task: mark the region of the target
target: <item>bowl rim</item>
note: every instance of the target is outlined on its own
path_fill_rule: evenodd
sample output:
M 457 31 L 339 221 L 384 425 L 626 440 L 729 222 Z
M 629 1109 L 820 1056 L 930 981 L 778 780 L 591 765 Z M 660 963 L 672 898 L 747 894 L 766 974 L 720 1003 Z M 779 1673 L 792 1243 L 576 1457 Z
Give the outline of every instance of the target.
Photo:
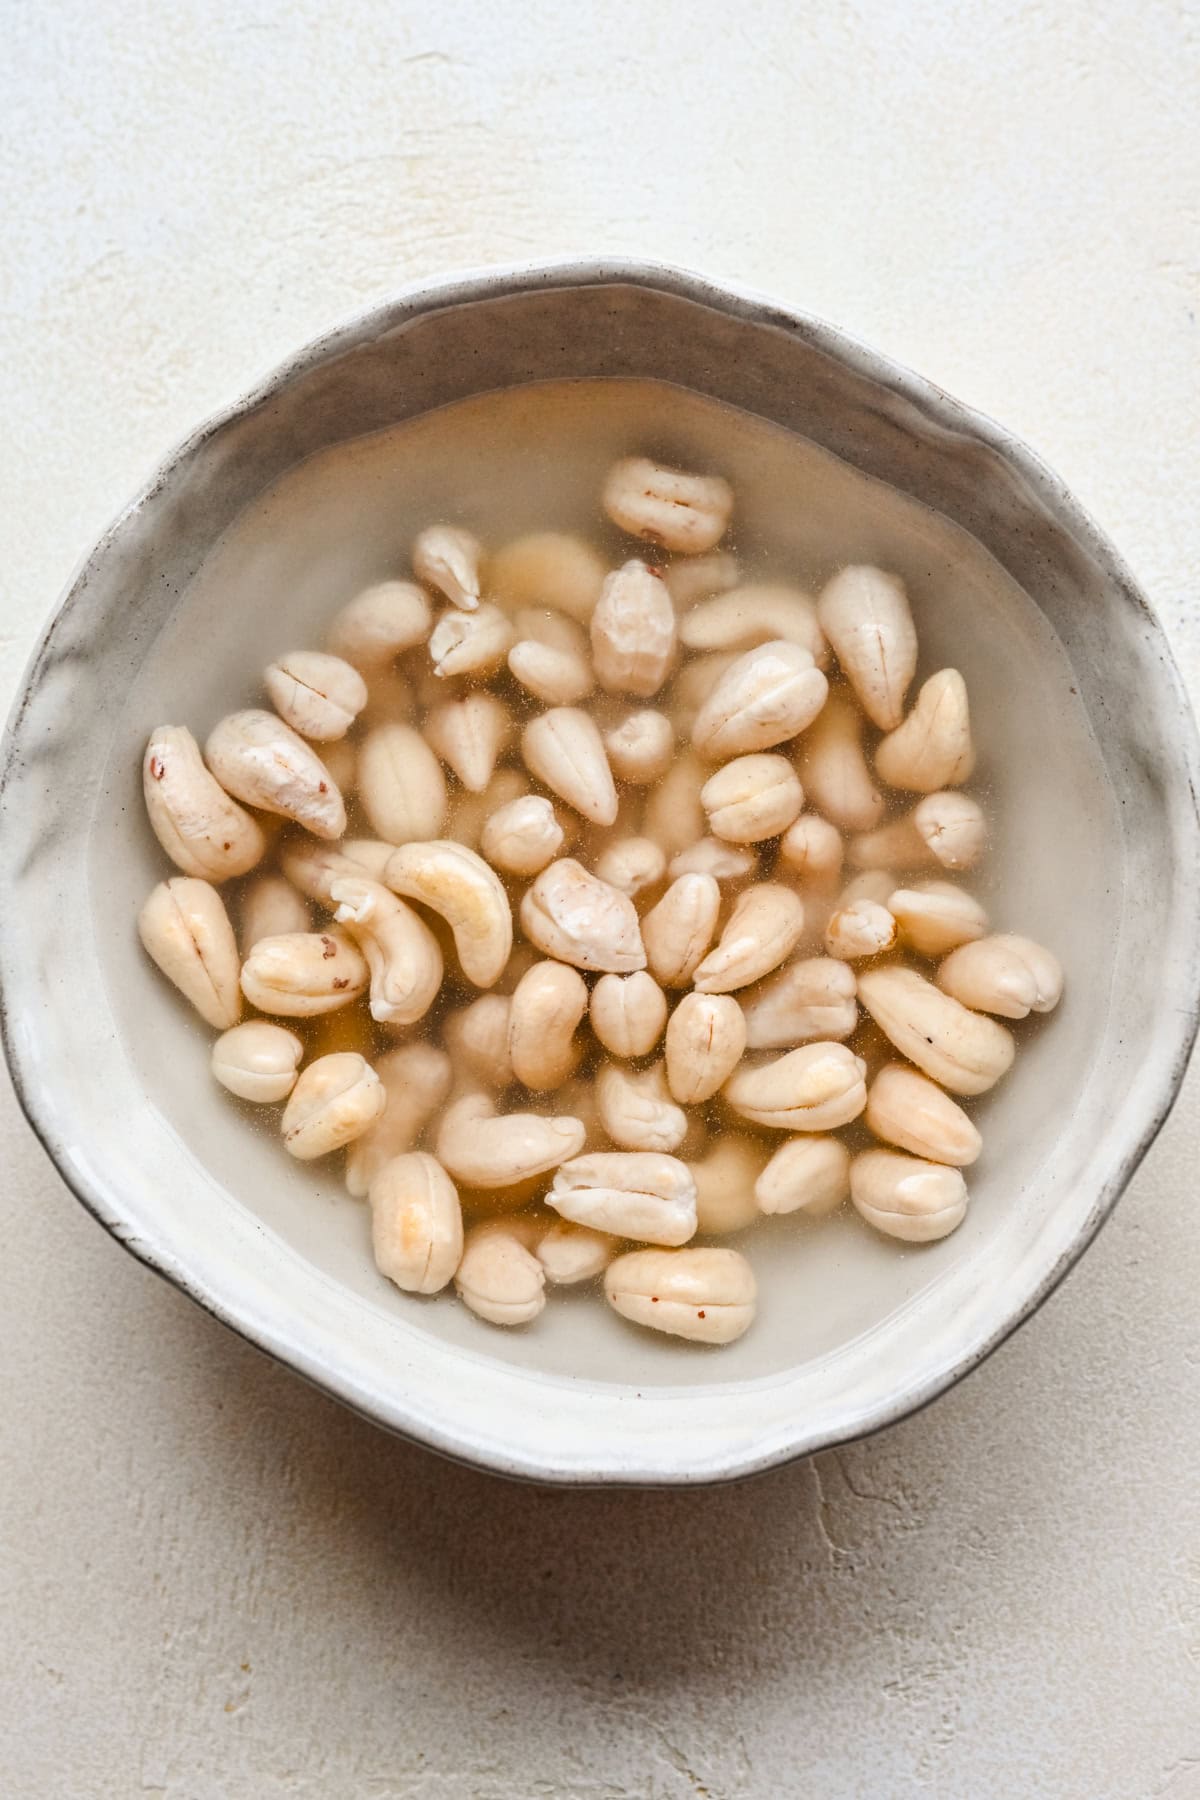
M 1177 825 L 1186 869 L 1200 867 L 1200 739 L 1185 686 L 1163 627 L 1125 562 L 1065 484 L 1029 446 L 998 422 L 840 328 L 755 290 L 650 259 L 610 256 L 527 261 L 478 268 L 404 286 L 392 297 L 343 317 L 206 418 L 172 449 L 77 562 L 18 680 L 0 748 L 0 817 L 19 749 L 22 720 L 59 625 L 86 593 L 90 572 L 106 558 L 123 531 L 204 445 L 312 367 L 423 314 L 532 291 L 625 285 L 664 292 L 750 323 L 787 330 L 841 364 L 911 401 L 928 420 L 990 447 L 1082 542 L 1154 638 L 1160 676 L 1176 707 L 1163 732 L 1188 779 L 1193 804 Z M 187 1274 L 167 1250 L 123 1216 L 122 1194 L 97 1169 L 72 1157 L 60 1133 L 57 1112 L 7 1004 L 13 979 L 13 931 L 0 929 L 0 1036 L 20 1108 L 59 1175 L 87 1211 L 133 1255 L 250 1343 L 376 1424 L 453 1459 L 506 1476 L 575 1486 L 707 1485 L 736 1480 L 872 1434 L 920 1411 L 986 1359 L 1045 1302 L 1093 1240 L 1159 1132 L 1178 1096 L 1200 1021 L 1200 949 L 1190 956 L 1191 992 L 1163 1023 L 1158 1062 L 1160 1073 L 1140 1128 L 1110 1171 L 1076 1233 L 1022 1302 L 945 1366 L 932 1370 L 836 1428 L 796 1426 L 786 1442 L 732 1448 L 720 1464 L 698 1474 L 671 1460 L 668 1446 L 581 1471 L 578 1466 L 475 1442 L 404 1413 L 402 1407 L 286 1343 L 269 1319 L 225 1302 L 212 1286 Z M 1192 929 L 1200 924 L 1200 896 L 1192 896 Z M 526 1370 L 510 1368 L 514 1380 L 529 1379 Z

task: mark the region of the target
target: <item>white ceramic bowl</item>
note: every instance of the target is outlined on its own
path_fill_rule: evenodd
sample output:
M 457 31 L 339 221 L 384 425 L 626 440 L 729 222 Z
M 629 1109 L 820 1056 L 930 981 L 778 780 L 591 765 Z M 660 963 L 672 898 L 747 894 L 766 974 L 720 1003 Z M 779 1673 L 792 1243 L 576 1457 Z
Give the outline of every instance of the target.
M 512 1474 L 569 1482 L 680 1483 L 730 1478 L 872 1430 L 920 1406 L 977 1363 L 1050 1291 L 1097 1230 L 1168 1112 L 1197 1026 L 1197 737 L 1160 627 L 1114 552 L 1055 478 L 1005 431 L 826 326 L 663 267 L 590 263 L 491 273 L 409 293 L 317 342 L 174 454 L 88 556 L 36 651 L 4 741 L 1 971 L 8 1056 L 28 1118 L 75 1194 L 118 1239 L 236 1330 L 369 1417 L 450 1454 Z M 932 597 L 921 628 L 968 673 L 979 735 L 996 776 L 997 914 L 1055 945 L 1066 965 L 1068 1001 L 1031 1040 L 987 1110 L 987 1148 L 966 1226 L 945 1243 L 906 1253 L 855 1226 L 810 1237 L 770 1225 L 757 1325 L 737 1347 L 702 1352 L 629 1329 L 593 1301 L 555 1304 L 533 1332 L 498 1334 L 450 1303 L 419 1304 L 392 1291 L 370 1265 L 363 1209 L 342 1195 L 336 1175 L 289 1168 L 276 1143 L 236 1118 L 207 1075 L 207 1042 L 137 951 L 133 916 L 162 865 L 141 813 L 138 767 L 145 731 L 165 717 L 205 726 L 252 686 L 269 653 L 312 638 L 340 595 L 320 575 L 322 534 L 353 531 L 361 493 L 313 503 L 309 538 L 290 546 L 291 587 L 264 545 L 263 591 L 295 593 L 287 609 L 255 607 L 250 587 L 188 584 L 237 515 L 300 459 L 474 393 L 540 378 L 585 375 L 663 378 L 792 429 L 891 491 L 921 500 L 974 536 L 1014 580 L 1010 603 L 971 612 L 953 592 Z

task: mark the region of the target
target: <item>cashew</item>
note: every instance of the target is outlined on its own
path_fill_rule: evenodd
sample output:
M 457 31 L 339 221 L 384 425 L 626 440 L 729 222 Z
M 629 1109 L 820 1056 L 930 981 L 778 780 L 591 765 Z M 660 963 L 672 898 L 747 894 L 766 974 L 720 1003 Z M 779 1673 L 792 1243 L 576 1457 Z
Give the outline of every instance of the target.
M 304 1047 L 297 1035 L 279 1026 L 263 1021 L 253 1020 L 234 1026 L 215 1041 L 211 1055 L 211 1069 L 217 1081 L 235 1095 L 257 1103 L 272 1103 L 285 1099 L 295 1084 Z
M 305 896 L 332 910 L 332 883 L 340 877 L 374 873 L 372 856 L 370 865 L 360 862 L 350 855 L 345 841 L 338 844 L 321 844 L 306 836 L 286 837 L 280 848 L 279 858 L 283 871 L 289 882 Z M 358 840 L 364 844 L 372 840 Z
M 606 573 L 605 563 L 591 545 L 579 537 L 550 531 L 530 533 L 511 542 L 492 554 L 489 565 L 489 591 L 507 607 L 550 607 L 560 609 L 576 620 L 586 623 L 599 597 Z
M 860 565 L 843 568 L 826 586 L 817 603 L 818 620 L 842 668 L 870 719 L 883 730 L 893 730 L 901 722 L 905 695 L 915 672 L 917 657 L 916 633 L 903 581 L 874 567 Z
M 143 758 L 143 791 L 150 824 L 162 848 L 185 875 L 217 881 L 243 874 L 261 860 L 266 842 L 260 825 L 231 798 L 205 766 L 193 735 L 185 727 L 157 726 L 150 736 Z
M 754 1122 L 782 1130 L 825 1131 L 850 1122 L 862 1112 L 866 1103 L 865 1064 L 841 1043 L 815 1041 L 768 1061 L 742 1064 L 727 1081 L 722 1093 L 736 1112 Z
M 331 740 L 343 738 L 367 703 L 367 687 L 360 673 L 346 660 L 332 655 L 304 650 L 295 651 L 268 666 L 264 676 L 264 687 L 278 715 L 294 730 L 306 739 Z
M 662 990 L 650 974 L 640 971 L 626 975 L 604 974 L 590 992 L 590 1019 L 593 1032 L 601 1044 L 614 1055 L 626 1058 L 647 1055 L 658 1042 L 667 1019 L 667 1002 Z
M 886 967 L 859 973 L 858 994 L 861 1003 L 899 1053 L 952 1093 L 971 1095 L 986 1091 L 1010 1068 L 1015 1052 L 1011 1034 L 993 1020 L 971 1011 L 910 968 Z
M 320 839 L 339 839 L 345 831 L 345 808 L 336 783 L 310 746 L 273 713 L 251 708 L 228 716 L 215 726 L 205 745 L 205 760 L 222 788 L 248 805 L 295 820 Z
M 375 1262 L 380 1272 L 403 1291 L 432 1295 L 445 1287 L 454 1275 L 463 1252 L 462 1212 L 456 1188 L 435 1158 L 424 1152 L 398 1153 L 379 1167 L 370 1183 L 371 1234 Z
M 806 920 L 803 900 L 791 889 L 775 883 L 759 883 L 738 896 L 719 941 L 694 972 L 694 985 L 701 993 L 726 994 L 754 983 L 782 964 L 800 941 Z
M 438 1159 L 455 1180 L 479 1189 L 506 1188 L 543 1173 L 578 1154 L 586 1134 L 581 1120 L 568 1116 L 547 1117 L 530 1113 L 496 1114 L 492 1099 L 481 1093 L 468 1093 L 447 1107 L 441 1119 L 435 1148 Z
M 760 1174 L 755 1185 L 755 1197 L 759 1211 L 768 1216 L 802 1211 L 812 1218 L 823 1217 L 837 1209 L 849 1194 L 851 1154 L 837 1138 L 819 1135 L 790 1138 L 775 1153 Z
M 720 891 L 714 877 L 702 874 L 686 874 L 675 879 L 659 902 L 642 920 L 641 929 L 649 970 L 663 987 L 682 987 L 688 984 L 711 943 L 721 906 Z
M 844 910 L 863 900 L 868 900 L 886 908 L 892 894 L 896 890 L 895 879 L 887 870 L 867 870 L 858 873 L 846 883 L 838 898 L 837 906 Z
M 852 960 L 877 956 L 891 949 L 895 945 L 897 934 L 897 921 L 886 905 L 869 898 L 860 898 L 838 908 L 830 917 L 824 930 L 824 946 L 830 957 Z
M 469 531 L 449 525 L 433 525 L 419 533 L 413 545 L 411 556 L 414 573 L 420 581 L 442 594 L 460 609 L 471 612 L 478 608 L 480 599 L 480 581 L 479 568 L 482 551 L 478 541 Z
M 713 837 L 704 837 L 673 857 L 666 872 L 673 880 L 684 874 L 701 873 L 709 874 L 719 882 L 725 880 L 740 880 L 757 872 L 758 856 L 752 849 L 732 845 Z
M 140 911 L 137 927 L 143 947 L 157 966 L 210 1025 L 223 1032 L 237 1023 L 242 1006 L 238 987 L 238 954 L 233 930 L 220 895 L 208 882 L 196 878 L 175 877 L 155 886 Z
M 699 796 L 709 773 L 693 754 L 686 751 L 676 757 L 668 771 L 648 792 L 642 822 L 642 832 L 659 842 L 669 857 L 686 848 L 706 832 L 706 820 Z
M 738 1002 L 726 993 L 691 992 L 678 1003 L 668 1023 L 665 1042 L 666 1073 L 670 1093 L 677 1102 L 686 1105 L 702 1104 L 714 1095 L 739 1063 L 746 1045 L 746 1023 Z
M 639 1074 L 615 1064 L 601 1066 L 595 1077 L 596 1104 L 600 1122 L 611 1141 L 623 1150 L 668 1152 L 677 1149 L 686 1138 L 689 1121 L 683 1111 L 671 1101 L 662 1067 L 658 1064 Z
M 876 1137 L 927 1160 L 957 1166 L 967 1166 L 977 1159 L 983 1146 L 979 1131 L 961 1107 L 930 1079 L 905 1065 L 891 1062 L 880 1070 L 869 1087 L 864 1122 Z
M 853 970 L 845 962 L 818 956 L 793 963 L 740 998 L 747 1026 L 747 1047 L 752 1050 L 791 1048 L 805 1041 L 848 1038 L 858 1023 L 858 1010 L 855 999 L 857 984 Z
M 835 883 L 841 872 L 844 850 L 841 834 L 834 825 L 816 813 L 803 813 L 783 834 L 779 847 L 779 860 L 807 882 L 818 886 Z
M 879 743 L 875 753 L 875 767 L 879 777 L 893 787 L 928 793 L 965 782 L 974 770 L 975 757 L 971 738 L 966 685 L 959 671 L 946 668 L 929 678 L 920 689 L 912 710 L 902 723 Z
M 251 948 L 241 968 L 240 986 L 247 999 L 261 1011 L 285 1017 L 312 1017 L 350 1005 L 367 989 L 369 978 L 368 964 L 353 943 L 339 931 L 282 934 L 257 941 Z
M 559 859 L 541 872 L 523 897 L 520 909 L 521 924 L 526 936 L 543 954 L 588 970 L 627 973 L 646 966 L 646 952 L 633 902 L 571 859 Z
M 755 1182 L 766 1161 L 767 1153 L 763 1146 L 744 1136 L 721 1138 L 706 1156 L 688 1163 L 697 1187 L 697 1217 L 699 1233 L 706 1235 L 727 1235 L 744 1229 L 756 1220 Z
M 612 1307 L 630 1322 L 693 1341 L 717 1345 L 729 1344 L 744 1334 L 754 1319 L 757 1289 L 750 1265 L 739 1252 L 722 1248 L 696 1248 L 676 1251 L 645 1250 L 626 1253 L 610 1264 L 605 1276 L 605 1295 Z
M 520 980 L 509 1004 L 508 1041 L 509 1058 L 515 1078 L 530 1090 L 543 1091 L 559 1088 L 574 1072 L 582 1056 L 582 1046 L 576 1041 L 576 1031 L 589 1005 L 588 989 L 576 970 L 556 961 L 536 963 Z
M 784 584 L 755 582 L 742 585 L 701 601 L 682 617 L 679 629 L 680 642 L 689 649 L 703 651 L 731 649 L 744 650 L 772 640 L 797 643 L 809 651 L 816 665 L 823 668 L 828 661 L 829 651 L 817 619 L 815 601 L 801 589 Z
M 264 937 L 309 931 L 312 923 L 310 909 L 305 899 L 285 876 L 265 874 L 255 878 L 242 895 L 240 909 L 240 938 L 244 955 Z
M 833 692 L 805 736 L 797 766 L 811 804 L 834 825 L 843 831 L 867 832 L 877 825 L 883 813 L 885 804 L 868 765 L 862 743 L 862 716 L 844 694 Z
M 1058 960 L 1046 949 L 1026 937 L 1010 934 L 999 934 L 960 946 L 941 965 L 936 976 L 937 985 L 968 1008 L 1013 1019 L 1025 1018 L 1029 1012 L 1048 1013 L 1057 1006 L 1063 990 L 1063 974 Z
M 343 855 L 355 866 L 353 871 L 340 871 L 344 873 L 364 874 L 374 881 L 383 882 L 387 866 L 396 845 L 378 839 L 345 839 L 340 847 Z M 332 892 L 332 881 L 336 876 L 331 877 L 330 888 Z
M 698 602 L 732 588 L 738 583 L 740 572 L 735 556 L 726 551 L 716 551 L 705 555 L 691 556 L 670 565 L 663 575 L 676 610 L 680 614 Z
M 979 804 L 964 794 L 950 790 L 926 796 L 909 814 L 849 841 L 850 860 L 860 867 L 915 870 L 933 866 L 965 871 L 977 864 L 986 842 L 986 823 Z
M 660 711 L 647 709 L 631 712 L 615 727 L 604 735 L 603 742 L 611 770 L 616 777 L 631 784 L 643 786 L 658 780 L 670 767 L 674 751 L 674 735 L 670 720 Z
M 692 555 L 712 550 L 728 527 L 733 507 L 733 490 L 723 478 L 690 474 L 637 456 L 619 460 L 610 470 L 601 495 L 604 511 L 623 531 L 669 550 Z
M 507 616 L 491 603 L 483 602 L 470 614 L 453 608 L 440 616 L 429 638 L 429 649 L 434 675 L 443 679 L 467 675 L 486 677 L 492 675 L 503 665 L 514 640 L 513 628 Z
M 557 1286 L 576 1285 L 594 1278 L 602 1273 L 616 1253 L 619 1241 L 610 1235 L 559 1219 L 536 1240 L 534 1252 L 545 1273 L 547 1281 Z
M 731 650 L 701 654 L 688 661 L 678 673 L 671 686 L 669 705 L 674 730 L 680 738 L 690 740 L 696 719 L 722 678 L 744 653 Z
M 484 792 L 478 795 L 467 793 L 455 797 L 445 834 L 473 849 L 480 848 L 482 835 L 490 819 L 513 801 L 528 794 L 528 782 L 523 773 L 517 769 L 504 767 L 497 769 Z
M 469 1231 L 455 1278 L 456 1291 L 467 1307 L 489 1323 L 513 1327 L 531 1323 L 545 1306 L 544 1286 L 546 1275 L 540 1262 L 523 1240 L 518 1220 L 488 1220 Z
M 405 844 L 396 850 L 387 866 L 386 883 L 395 892 L 414 899 L 441 915 L 450 927 L 463 974 L 476 986 L 489 988 L 502 976 L 512 948 L 513 924 L 509 900 L 497 875 L 475 852 L 449 839 L 437 839 L 427 842 Z
M 413 1041 L 381 1055 L 375 1067 L 385 1094 L 385 1106 L 373 1125 L 346 1148 L 345 1181 L 348 1192 L 355 1198 L 366 1197 L 377 1174 L 386 1164 L 412 1150 L 426 1124 L 449 1095 L 452 1079 L 451 1061 L 444 1051 L 428 1043 Z
M 692 728 L 692 743 L 702 755 L 712 760 L 768 749 L 791 739 L 811 725 L 826 702 L 828 682 L 805 647 L 782 640 L 773 640 L 758 646 L 736 659 L 719 680 L 697 715 Z
M 428 597 L 421 588 L 407 581 L 386 581 L 364 589 L 336 614 L 327 639 L 328 649 L 365 673 L 384 668 L 399 654 L 425 641 L 431 628 L 432 612 Z
M 558 853 L 564 843 L 564 831 L 556 816 L 552 804 L 545 796 L 523 795 L 496 810 L 484 825 L 480 846 L 483 856 L 490 864 L 507 873 L 528 877 L 539 873 Z
M 545 1202 L 565 1219 L 621 1237 L 656 1244 L 678 1245 L 687 1242 L 696 1231 L 696 1186 L 688 1166 L 672 1155 L 654 1153 L 598 1152 L 565 1161 L 556 1173 Z
M 412 727 L 398 722 L 377 726 L 369 732 L 361 745 L 359 763 L 359 797 L 376 836 L 396 845 L 438 837 L 444 826 L 447 809 L 446 784 L 439 762 L 422 735 Z
M 700 793 L 712 833 L 724 840 L 739 843 L 755 843 L 780 834 L 798 817 L 804 802 L 803 789 L 789 761 L 784 756 L 758 753 L 736 757 L 711 776 Z
M 303 1070 L 293 1088 L 280 1123 L 285 1148 L 295 1158 L 307 1161 L 331 1153 L 365 1132 L 383 1112 L 386 1096 L 376 1071 L 358 1053 L 348 1052 L 319 1057 Z
M 522 757 L 531 773 L 592 823 L 610 826 L 616 821 L 618 806 L 614 783 L 600 734 L 591 716 L 575 708 L 558 707 L 543 713 L 526 724 L 521 743 Z
M 582 1149 L 587 1152 L 609 1148 L 607 1136 L 603 1131 L 596 1108 L 594 1082 L 588 1077 L 569 1082 L 557 1095 L 557 1106 L 559 1111 L 580 1120 L 584 1127 L 585 1135 Z
M 573 705 L 586 697 L 594 687 L 593 672 L 585 654 L 581 649 L 545 642 L 531 636 L 517 639 L 508 653 L 508 668 L 515 679 L 539 700 L 550 706 Z
M 666 855 L 654 839 L 639 837 L 626 837 L 609 840 L 596 859 L 595 872 L 597 876 L 631 898 L 645 890 L 661 883 L 666 875 Z
M 960 1225 L 967 1211 L 968 1192 L 960 1170 L 892 1151 L 872 1150 L 858 1154 L 852 1161 L 850 1172 L 851 1197 L 856 1210 L 870 1224 L 887 1235 L 909 1242 L 930 1242 L 947 1236 Z
M 369 1013 L 377 1022 L 401 1025 L 413 1024 L 426 1014 L 440 990 L 443 973 L 443 957 L 438 941 L 426 923 L 381 883 L 364 876 L 341 876 L 333 882 L 331 892 L 337 923 L 344 925 L 364 955 L 370 971 Z
M 632 559 L 607 577 L 590 622 L 591 647 L 596 676 L 605 691 L 648 698 L 657 693 L 667 678 L 676 654 L 676 622 L 671 597 L 661 576 L 638 559 Z
M 509 1051 L 509 1027 L 511 996 L 485 993 L 468 1005 L 446 1016 L 443 1027 L 444 1037 L 457 1069 L 467 1071 L 474 1082 L 500 1091 L 512 1083 L 514 1074 Z
M 987 915 L 981 904 L 965 891 L 952 884 L 935 880 L 916 883 L 910 888 L 896 888 L 886 902 L 897 921 L 901 942 L 925 957 L 941 956 L 967 942 L 983 937 L 988 927 Z
M 855 867 L 870 870 L 912 870 L 937 865 L 937 861 L 914 824 L 912 815 L 908 814 L 850 839 L 847 847 L 849 859 Z
M 426 741 L 469 792 L 483 793 L 492 777 L 496 763 L 511 736 L 513 725 L 508 709 L 495 696 L 484 693 L 472 693 L 459 700 L 444 704 L 432 710 L 423 722 Z

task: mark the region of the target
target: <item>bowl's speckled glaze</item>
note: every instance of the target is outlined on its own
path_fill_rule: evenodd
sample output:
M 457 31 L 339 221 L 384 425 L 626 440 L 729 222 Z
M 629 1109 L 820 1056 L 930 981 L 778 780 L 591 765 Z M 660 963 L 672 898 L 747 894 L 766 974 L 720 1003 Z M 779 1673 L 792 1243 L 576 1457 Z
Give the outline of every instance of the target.
M 728 1479 L 864 1433 L 919 1407 L 976 1364 L 1044 1298 L 1096 1232 L 1171 1107 L 1195 1032 L 1200 981 L 1196 731 L 1163 635 L 1126 569 L 1059 482 L 1007 432 L 828 327 L 668 268 L 606 263 L 495 271 L 412 292 L 325 337 L 176 452 L 88 556 L 35 654 L 3 747 L 0 973 L 6 1046 L 22 1105 L 68 1184 L 113 1235 L 235 1329 L 369 1417 L 449 1453 L 513 1475 L 572 1482 L 678 1483 Z M 531 380 L 595 375 L 663 378 L 794 430 L 865 474 L 925 503 L 973 535 L 1038 606 L 1063 649 L 1062 678 L 1091 730 L 1058 734 L 1050 701 L 1038 717 L 1039 743 L 1060 795 L 1078 793 L 1077 887 L 1058 870 L 1048 908 L 1071 983 L 1072 1024 L 1060 1044 L 1086 1045 L 1087 1054 L 1056 1055 L 1051 1033 L 1038 1035 L 1025 1081 L 997 1103 L 998 1132 L 1035 1145 L 1018 1192 L 991 1197 L 986 1228 L 921 1262 L 904 1305 L 821 1353 L 791 1363 L 768 1316 L 756 1325 L 757 1360 L 737 1365 L 705 1353 L 687 1366 L 642 1359 L 636 1333 L 604 1381 L 540 1365 L 536 1332 L 497 1354 L 483 1337 L 456 1343 L 360 1275 L 343 1239 L 317 1222 L 304 1242 L 276 1228 L 272 1196 L 236 1194 L 219 1155 L 202 1153 L 213 1096 L 195 1084 L 196 1036 L 137 960 L 130 917 L 115 902 L 121 870 L 144 856 L 132 747 L 156 719 L 132 717 L 126 701 L 162 632 L 179 627 L 197 567 L 246 505 L 304 457 L 474 394 Z M 128 1006 L 113 1006 L 114 986 L 133 992 L 141 1042 L 131 1043 Z M 232 652 L 218 633 L 213 666 Z M 177 672 L 181 707 L 190 672 Z

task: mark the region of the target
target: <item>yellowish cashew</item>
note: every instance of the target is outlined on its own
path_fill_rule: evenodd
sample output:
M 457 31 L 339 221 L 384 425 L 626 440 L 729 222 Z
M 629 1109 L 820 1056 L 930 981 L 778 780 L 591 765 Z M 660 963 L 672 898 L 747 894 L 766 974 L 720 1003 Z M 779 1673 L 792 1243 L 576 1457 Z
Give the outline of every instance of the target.
M 137 919 L 140 939 L 150 958 L 210 1025 L 223 1032 L 236 1024 L 242 1007 L 238 986 L 238 954 L 233 930 L 220 895 L 207 881 L 177 876 L 154 887 Z
M 215 881 L 244 874 L 261 860 L 266 842 L 260 825 L 230 797 L 205 765 L 193 735 L 184 727 L 158 726 L 150 735 L 143 758 L 143 788 L 148 818 L 162 848 L 185 875 Z
M 360 1054 L 348 1052 L 322 1056 L 304 1068 L 291 1093 L 280 1124 L 285 1149 L 298 1160 L 312 1160 L 337 1150 L 367 1130 L 383 1111 L 386 1097 L 376 1072 Z
M 386 880 L 391 890 L 424 904 L 443 917 L 451 929 L 463 974 L 478 987 L 491 987 L 504 972 L 512 949 L 513 933 L 512 914 L 507 895 L 495 872 L 474 852 L 450 839 L 401 845 L 388 862 Z
M 391 1157 L 372 1178 L 369 1194 L 373 1253 L 378 1270 L 403 1291 L 430 1294 L 441 1291 L 455 1275 L 463 1252 L 463 1229 L 461 1207 L 455 1186 L 437 1160 L 426 1153 L 414 1152 Z
M 331 893 L 337 922 L 345 927 L 365 956 L 370 972 L 369 1012 L 376 1021 L 396 1025 L 410 1025 L 424 1016 L 437 996 L 443 976 L 443 957 L 438 941 L 424 920 L 383 885 L 366 877 L 344 876 L 333 881 Z

